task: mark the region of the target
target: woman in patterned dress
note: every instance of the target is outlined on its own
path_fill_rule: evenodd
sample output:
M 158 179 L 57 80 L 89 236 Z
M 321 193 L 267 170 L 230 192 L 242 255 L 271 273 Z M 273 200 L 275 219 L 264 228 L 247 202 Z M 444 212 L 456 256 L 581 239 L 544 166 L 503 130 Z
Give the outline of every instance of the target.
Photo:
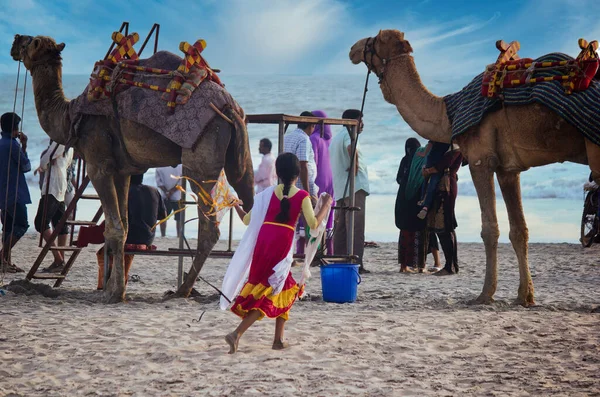
M 273 349 L 279 350 L 289 346 L 283 340 L 284 326 L 289 317 L 289 311 L 301 291 L 301 287 L 296 282 L 289 271 L 279 283 L 274 280 L 277 265 L 283 262 L 290 253 L 294 238 L 295 228 L 301 213 L 309 227 L 316 228 L 326 216 L 332 199 L 325 193 L 326 202 L 315 216 L 309 193 L 294 187 L 300 172 L 300 164 L 298 159 L 293 153 L 283 153 L 276 159 L 276 171 L 279 178 L 283 183 L 259 194 L 270 194 L 269 203 L 257 236 L 247 280 L 232 303 L 231 310 L 243 319 L 237 328 L 225 337 L 230 347 L 230 355 L 237 351 L 239 340 L 245 331 L 256 321 L 266 317 L 276 319 Z M 246 213 L 237 205 L 236 210 L 246 225 L 250 224 L 252 212 Z

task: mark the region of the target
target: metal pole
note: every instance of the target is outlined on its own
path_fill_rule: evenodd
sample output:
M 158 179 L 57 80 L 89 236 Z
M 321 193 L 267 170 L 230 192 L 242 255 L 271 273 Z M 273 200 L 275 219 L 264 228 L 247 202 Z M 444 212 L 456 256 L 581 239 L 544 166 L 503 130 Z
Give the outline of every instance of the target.
M 350 175 L 350 189 L 349 194 L 350 202 L 348 211 L 350 211 L 349 218 L 349 223 L 347 231 L 348 235 L 347 236 L 348 256 L 354 255 L 354 217 L 355 213 L 354 209 L 355 205 L 355 170 L 356 165 L 357 149 L 354 153 L 354 158 L 351 158 L 349 171 Z M 356 148 L 357 130 L 358 126 L 352 126 L 351 131 L 351 143 L 352 147 Z
M 186 210 L 180 212 L 180 225 L 179 236 L 179 249 L 183 249 L 184 247 L 185 220 L 185 216 Z M 184 257 L 179 255 L 178 262 L 178 266 L 177 285 L 178 289 L 183 283 L 183 271 Z M 185 191 L 186 189 L 186 180 L 182 178 L 182 185 L 184 191 L 181 192 L 180 206 L 182 202 L 185 203 L 186 199 Z
M 285 123 L 286 122 L 282 121 L 279 123 L 278 138 L 278 155 L 282 154 L 283 153 L 284 143 Z
M 230 208 L 229 230 L 228 243 L 228 250 L 226 251 L 231 252 L 232 250 L 232 237 L 233 231 L 232 233 L 233 225 L 233 219 L 234 213 L 233 208 Z

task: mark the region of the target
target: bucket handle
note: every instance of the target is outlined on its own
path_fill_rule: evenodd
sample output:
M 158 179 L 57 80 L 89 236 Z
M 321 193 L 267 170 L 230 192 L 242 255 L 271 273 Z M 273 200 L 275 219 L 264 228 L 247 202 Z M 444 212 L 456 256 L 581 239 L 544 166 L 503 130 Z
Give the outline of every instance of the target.
M 362 279 L 359 272 L 356 270 L 355 269 L 356 276 L 357 274 L 358 280 L 357 285 L 360 285 L 362 281 Z

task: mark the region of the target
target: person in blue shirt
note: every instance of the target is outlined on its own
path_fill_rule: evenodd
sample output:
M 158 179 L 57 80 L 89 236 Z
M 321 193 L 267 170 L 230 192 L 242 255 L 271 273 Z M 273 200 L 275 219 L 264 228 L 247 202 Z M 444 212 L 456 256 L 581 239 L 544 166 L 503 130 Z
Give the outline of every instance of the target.
M 12 273 L 24 271 L 10 262 L 10 250 L 26 232 L 29 228 L 26 205 L 31 203 L 29 192 L 24 173 L 31 171 L 31 165 L 27 155 L 27 136 L 19 130 L 20 117 L 15 113 L 5 113 L 0 118 L 1 135 L 0 144 L 0 219 L 3 226 L 2 241 L 2 250 L 0 251 L 1 267 L 3 271 Z

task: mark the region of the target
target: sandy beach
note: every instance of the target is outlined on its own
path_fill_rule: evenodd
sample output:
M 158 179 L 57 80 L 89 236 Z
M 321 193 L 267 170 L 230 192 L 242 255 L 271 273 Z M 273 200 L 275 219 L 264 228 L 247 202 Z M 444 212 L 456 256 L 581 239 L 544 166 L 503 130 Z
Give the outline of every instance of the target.
M 459 244 L 460 274 L 452 277 L 397 273 L 395 243 L 382 243 L 379 248 L 366 249 L 366 266 L 374 272 L 363 277 L 357 303 L 344 305 L 323 302 L 318 268 L 306 288 L 310 298 L 295 305 L 285 332 L 291 348 L 283 351 L 271 351 L 274 323 L 270 320 L 261 321 L 242 338 L 238 354 L 229 355 L 223 336 L 238 324 L 236 315 L 218 310 L 218 295 L 202 281 L 196 284 L 201 296 L 195 299 L 162 301 L 163 292 L 176 288 L 177 259 L 137 256 L 131 272 L 140 281 L 128 283 L 128 303 L 108 306 L 100 303 L 101 293 L 96 291 L 96 266 L 93 246 L 85 249 L 55 298 L 20 290 L 0 297 L 0 396 L 231 396 L 254 395 L 277 396 L 299 394 L 314 396 L 479 396 L 600 396 L 600 314 L 590 312 L 600 305 L 600 247 L 585 250 L 574 244 L 531 244 L 530 256 L 537 306 L 527 309 L 513 305 L 519 283 L 515 254 L 509 245 L 499 244 L 499 284 L 494 305 L 483 306 L 467 304 L 480 293 L 484 274 L 484 252 L 482 243 Z M 38 253 L 34 235 L 27 235 L 14 251 L 15 263 L 28 268 Z M 200 275 L 219 286 L 228 260 L 210 259 Z M 175 238 L 156 238 L 159 248 L 176 247 Z M 4 276 L 5 287 L 12 280 L 23 279 L 25 274 Z

